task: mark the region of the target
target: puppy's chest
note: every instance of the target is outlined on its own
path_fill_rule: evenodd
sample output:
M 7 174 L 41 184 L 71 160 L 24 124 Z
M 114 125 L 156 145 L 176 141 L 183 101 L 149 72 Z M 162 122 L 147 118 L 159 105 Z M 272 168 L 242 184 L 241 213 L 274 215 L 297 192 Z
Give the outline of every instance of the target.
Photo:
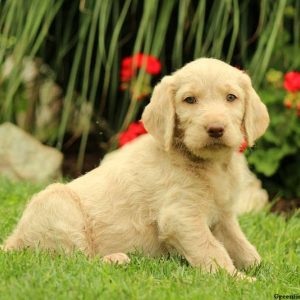
M 215 169 L 213 175 L 209 174 L 207 182 L 208 182 L 208 191 L 207 198 L 208 204 L 207 208 L 208 208 L 207 214 L 211 224 L 217 223 L 220 216 L 225 213 L 232 211 L 234 205 L 236 200 L 238 199 L 238 195 L 240 187 L 240 180 L 232 170 L 228 169 Z
M 215 173 L 214 176 L 210 176 L 209 181 L 209 189 L 211 193 L 212 200 L 214 201 L 216 205 L 221 206 L 226 206 L 231 204 L 238 188 L 239 183 L 238 182 L 230 173 L 222 172 L 218 172 L 220 173 Z

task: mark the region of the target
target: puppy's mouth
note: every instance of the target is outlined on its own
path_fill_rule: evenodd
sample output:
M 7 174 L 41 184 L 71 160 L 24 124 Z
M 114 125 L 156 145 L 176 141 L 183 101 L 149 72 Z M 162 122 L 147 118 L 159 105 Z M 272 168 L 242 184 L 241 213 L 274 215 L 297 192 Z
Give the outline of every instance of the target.
M 205 149 L 216 150 L 221 150 L 225 148 L 227 148 L 229 147 L 223 144 L 208 144 L 210 145 L 205 145 L 204 147 Z
M 203 148 L 209 149 L 212 150 L 221 150 L 225 148 L 228 148 L 229 147 L 223 140 L 218 138 L 218 139 L 213 138 L 208 141 L 207 142 L 204 146 Z

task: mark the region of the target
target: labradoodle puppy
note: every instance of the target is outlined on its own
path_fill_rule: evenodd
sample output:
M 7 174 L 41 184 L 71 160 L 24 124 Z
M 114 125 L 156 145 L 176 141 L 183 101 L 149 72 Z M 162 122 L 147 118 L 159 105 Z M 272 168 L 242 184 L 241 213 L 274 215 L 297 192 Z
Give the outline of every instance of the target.
M 149 256 L 159 256 L 175 250 L 186 258 L 191 265 L 213 273 L 220 267 L 225 269 L 231 274 L 235 274 L 237 269 L 260 263 L 260 257 L 254 246 L 247 240 L 238 223 L 236 216 L 237 200 L 245 185 L 245 160 L 238 150 L 245 139 L 250 147 L 265 131 L 269 122 L 269 116 L 266 108 L 253 88 L 249 77 L 243 72 L 219 60 L 207 58 L 201 58 L 186 65 L 170 76 L 166 76 L 155 88 L 150 103 L 146 108 L 142 117 L 145 127 L 149 133 L 106 157 L 98 168 L 67 184 L 52 184 L 31 199 L 14 231 L 4 244 L 4 250 L 21 249 L 25 247 L 36 247 L 53 250 L 62 249 L 67 252 L 77 249 L 91 256 L 100 255 L 105 261 L 124 262 L 130 261 L 126 254 L 139 249 Z

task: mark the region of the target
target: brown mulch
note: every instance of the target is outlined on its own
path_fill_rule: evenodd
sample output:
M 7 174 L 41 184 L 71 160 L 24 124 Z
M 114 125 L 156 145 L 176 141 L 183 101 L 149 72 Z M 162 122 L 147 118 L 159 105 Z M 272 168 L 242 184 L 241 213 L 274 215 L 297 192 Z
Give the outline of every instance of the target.
M 105 153 L 105 152 L 100 146 L 100 141 L 98 135 L 94 134 L 89 137 L 85 154 L 84 162 L 83 163 L 82 170 L 77 170 L 77 163 L 78 153 L 80 146 L 80 139 L 76 139 L 70 143 L 70 137 L 64 145 L 62 151 L 64 155 L 63 166 L 62 165 L 63 176 L 67 178 L 75 178 L 82 175 L 98 166 Z
M 280 198 L 279 200 L 275 202 L 273 206 L 271 208 L 271 212 L 277 213 L 285 215 L 289 215 L 293 213 L 296 210 L 300 208 L 300 199 L 298 198 L 292 199 L 288 199 Z

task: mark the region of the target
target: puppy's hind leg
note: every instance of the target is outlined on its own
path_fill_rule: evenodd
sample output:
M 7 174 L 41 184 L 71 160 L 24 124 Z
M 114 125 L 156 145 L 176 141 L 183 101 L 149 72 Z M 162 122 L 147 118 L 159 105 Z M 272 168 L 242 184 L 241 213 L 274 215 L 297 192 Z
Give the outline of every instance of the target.
M 62 250 L 66 252 L 70 252 L 75 249 L 81 250 L 88 255 L 94 255 L 91 233 L 87 219 L 81 206 L 80 200 L 76 194 L 66 186 L 62 184 L 52 184 L 43 191 L 34 196 L 26 208 L 16 228 L 12 234 L 6 241 L 3 247 L 5 251 L 12 250 L 16 250 L 28 247 L 33 248 L 38 247 L 43 249 L 56 250 Z

